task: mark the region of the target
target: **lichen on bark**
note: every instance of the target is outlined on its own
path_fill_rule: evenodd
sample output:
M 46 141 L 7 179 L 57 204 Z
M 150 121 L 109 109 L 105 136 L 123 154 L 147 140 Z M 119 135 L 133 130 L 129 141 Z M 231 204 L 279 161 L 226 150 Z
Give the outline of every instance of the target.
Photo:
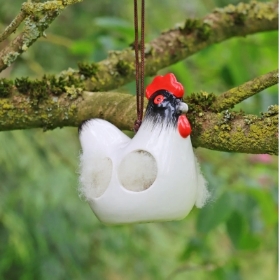
M 210 113 L 205 114 L 199 123 L 200 127 L 200 132 L 198 136 L 194 131 L 193 142 L 194 147 L 202 147 L 210 149 L 230 152 L 257 153 L 265 153 L 278 155 L 278 113 L 269 117 L 265 116 L 259 117 L 252 115 L 245 115 L 242 113 L 231 112 L 232 116 L 225 122 L 224 114 L 220 113 L 217 114 L 208 112 Z
M 50 129 L 67 126 L 78 126 L 82 121 L 92 118 L 101 118 L 109 121 L 124 130 L 132 130 L 133 124 L 136 117 L 135 111 L 135 99 L 132 95 L 107 91 L 118 87 L 134 79 L 134 52 L 131 48 L 121 51 L 114 51 L 110 53 L 108 58 L 98 63 L 78 63 L 79 70 L 67 69 L 56 76 L 52 75 L 45 75 L 40 79 L 31 80 L 27 78 L 19 78 L 14 81 L 5 79 L 0 79 L 0 130 L 6 130 L 36 128 Z M 204 147 L 210 149 L 233 152 L 260 153 L 278 154 L 278 105 L 270 106 L 268 111 L 259 116 L 248 115 L 228 110 L 236 104 L 248 97 L 278 82 L 278 71 L 273 71 L 219 95 L 212 94 L 202 91 L 186 98 L 189 108 L 188 116 L 193 128 L 192 139 L 194 147 Z M 203 19 L 189 19 L 181 26 L 163 33 L 151 42 L 145 45 L 146 75 L 152 75 L 163 68 L 185 58 L 214 43 L 220 42 L 234 36 L 242 36 L 268 30 L 276 30 L 278 26 L 278 14 L 277 3 L 272 2 L 260 3 L 253 2 L 246 4 L 230 5 L 222 9 L 217 9 Z M 26 27 L 25 31 L 13 40 L 10 46 L 0 52 L 0 69 L 4 68 L 13 61 L 14 57 L 26 50 L 42 33 L 57 14 L 58 10 L 69 4 L 79 2 L 80 0 L 52 1 L 40 3 L 44 6 L 27 5 L 23 10 L 26 14 L 40 12 L 45 7 L 47 14 L 43 17 L 30 19 L 28 16 L 25 20 Z
M 135 112 L 135 99 L 132 95 L 113 92 L 85 92 L 73 99 L 65 93 L 59 96 L 55 96 L 51 95 L 47 98 L 41 99 L 30 99 L 29 95 L 17 94 L 16 91 L 11 98 L 0 98 L 0 130 L 25 129 L 39 127 L 45 129 L 53 129 L 57 127 L 70 126 L 78 126 L 83 121 L 92 118 L 101 118 L 109 121 L 118 127 L 123 130 L 132 130 L 133 124 L 136 117 Z M 239 113 L 227 111 L 218 114 L 204 109 L 209 105 L 207 100 L 205 106 L 200 107 L 201 111 L 194 111 L 188 114 L 193 127 L 192 141 L 195 147 L 201 147 L 218 150 L 234 152 L 259 153 L 263 153 L 278 154 L 278 107 L 272 106 L 268 112 L 263 114 L 261 117 L 246 115 Z M 188 104 L 194 108 L 195 104 Z
M 8 34 L 9 34 L 17 28 L 23 20 L 25 27 L 23 31 L 15 38 L 11 42 L 11 43 L 0 52 L 0 72 L 10 66 L 23 52 L 27 51 L 30 46 L 41 36 L 45 33 L 44 32 L 49 26 L 55 18 L 59 15 L 60 11 L 69 5 L 75 3 L 83 1 L 81 0 L 66 0 L 62 1 L 49 1 L 42 3 L 23 2 L 21 12 L 18 17 L 19 20 L 11 23 L 10 27 L 8 27 L 0 37 L 2 40 L 6 38 Z

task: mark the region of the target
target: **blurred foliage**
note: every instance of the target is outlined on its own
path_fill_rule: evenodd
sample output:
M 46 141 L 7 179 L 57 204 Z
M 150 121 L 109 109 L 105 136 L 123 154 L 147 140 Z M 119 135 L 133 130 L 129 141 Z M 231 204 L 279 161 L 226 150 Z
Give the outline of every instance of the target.
M 102 225 L 95 217 L 86 203 L 79 199 L 77 191 L 78 179 L 79 146 L 76 129 L 65 128 L 46 132 L 39 130 L 0 132 L 0 191 L 0 279 L 111 279 L 210 279 L 232 280 L 247 279 L 277 279 L 277 242 L 278 198 L 277 157 L 265 155 L 232 154 L 200 149 L 197 152 L 204 173 L 212 193 L 212 199 L 203 210 L 193 209 L 190 215 L 182 221 L 110 227 Z M 13 78 L 21 76 L 39 77 L 44 73 L 57 73 L 70 67 L 77 68 L 77 61 L 98 61 L 107 57 L 107 51 L 126 48 L 133 40 L 133 2 L 128 0 L 111 1 L 107 0 L 85 1 L 68 8 L 54 23 L 47 32 L 47 38 L 40 39 L 20 59 L 4 72 L 4 76 Z M 220 44 L 214 45 L 163 71 L 173 71 L 184 85 L 188 94 L 202 90 L 219 94 L 223 91 L 272 70 L 277 67 L 278 32 L 268 32 L 242 38 L 235 38 Z M 225 0 L 173 1 L 147 1 L 146 16 L 147 26 L 146 39 L 151 40 L 162 31 L 174 26 L 188 17 L 202 17 L 214 8 L 237 2 Z M 267 109 L 268 105 L 277 103 L 278 94 L 275 86 L 247 100 L 235 109 L 257 114 Z M 12 1 L 0 0 L 0 25 L 1 31 L 15 17 L 23 1 Z M 134 94 L 134 84 L 132 83 L 120 89 Z

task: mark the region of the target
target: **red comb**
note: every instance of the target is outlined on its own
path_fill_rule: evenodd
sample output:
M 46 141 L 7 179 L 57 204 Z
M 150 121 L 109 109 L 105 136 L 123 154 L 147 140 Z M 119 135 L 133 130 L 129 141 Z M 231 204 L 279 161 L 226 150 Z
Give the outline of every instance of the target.
M 149 99 L 153 93 L 154 93 L 159 90 L 166 90 L 171 93 L 178 98 L 182 98 L 184 94 L 184 89 L 181 83 L 177 82 L 177 80 L 174 74 L 173 73 L 169 73 L 164 76 L 157 76 L 153 79 L 152 83 L 147 86 L 146 89 L 146 97 Z

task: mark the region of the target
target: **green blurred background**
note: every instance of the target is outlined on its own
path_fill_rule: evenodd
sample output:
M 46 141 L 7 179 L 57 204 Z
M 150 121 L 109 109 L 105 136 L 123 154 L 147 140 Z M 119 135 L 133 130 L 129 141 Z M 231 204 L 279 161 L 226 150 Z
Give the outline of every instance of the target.
M 196 150 L 204 174 L 208 181 L 212 196 L 207 206 L 201 210 L 195 209 L 182 221 L 121 226 L 104 226 L 95 217 L 86 202 L 79 198 L 77 190 L 79 157 L 80 148 L 76 128 L 65 128 L 44 132 L 40 128 L 24 131 L 0 132 L 0 279 L 106 279 L 110 280 L 127 279 L 233 279 L 277 279 L 278 197 L 278 162 L 276 156 L 235 154 L 200 149 Z M 99 61 L 107 57 L 107 51 L 126 48 L 133 40 L 133 1 L 84 0 L 84 2 L 67 8 L 47 31 L 47 38 L 40 39 L 6 71 L 1 76 L 12 78 L 24 76 L 40 77 L 45 73 L 57 73 L 70 67 L 76 69 L 78 61 Z M 232 39 L 218 45 L 214 45 L 163 71 L 173 71 L 186 88 L 187 94 L 202 90 L 219 94 L 225 90 L 277 68 L 278 60 L 278 32 L 269 32 L 241 38 Z M 202 17 L 216 7 L 239 2 L 226 0 L 201 0 L 197 1 L 175 0 L 147 0 L 146 17 L 146 41 L 158 36 L 160 32 L 183 22 L 186 17 Z M 275 86 L 247 100 L 235 108 L 259 115 L 271 104 L 278 103 L 277 87 Z M 0 0 L 0 30 L 4 29 L 20 9 L 22 1 Z M 134 94 L 134 82 L 118 90 Z

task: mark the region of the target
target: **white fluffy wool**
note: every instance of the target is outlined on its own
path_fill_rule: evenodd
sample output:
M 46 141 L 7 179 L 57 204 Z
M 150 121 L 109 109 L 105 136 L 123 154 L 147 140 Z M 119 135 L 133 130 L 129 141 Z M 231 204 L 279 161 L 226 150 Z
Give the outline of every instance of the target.
M 123 186 L 125 188 L 132 191 L 139 192 L 148 189 L 154 182 L 157 176 L 157 166 L 156 161 L 152 155 L 145 151 L 140 150 L 132 152 L 125 156 L 120 165 L 118 171 L 118 175 L 120 182 Z M 87 200 L 100 197 L 106 190 L 110 182 L 112 175 L 112 160 L 108 157 L 100 159 L 96 164 L 96 158 L 83 155 L 81 155 L 80 182 L 80 186 L 79 190 L 81 195 Z M 198 182 L 197 198 L 195 203 L 196 207 L 201 208 L 204 206 L 210 197 L 210 194 L 207 188 L 207 182 L 202 175 L 198 161 L 196 160 L 196 166 Z
M 196 168 L 197 174 L 197 187 L 198 185 L 197 194 L 197 200 L 196 198 L 195 206 L 198 208 L 202 208 L 206 203 L 210 197 L 210 194 L 207 188 L 207 182 L 203 176 L 201 172 L 200 166 L 196 157 L 195 155 Z
M 137 192 L 142 191 L 150 187 L 156 179 L 157 173 L 157 165 L 153 156 L 149 153 L 145 151 L 134 151 L 125 156 L 120 165 L 118 171 L 119 180 L 123 187 L 129 190 Z M 80 185 L 79 190 L 81 195 L 87 200 L 100 197 L 106 190 L 110 182 L 112 175 L 112 162 L 110 158 L 103 158 L 96 162 L 96 157 L 90 157 L 85 155 L 81 155 L 80 178 Z
M 107 157 L 99 159 L 96 163 L 96 157 L 89 157 L 81 154 L 80 178 L 80 186 L 79 190 L 81 196 L 85 197 L 86 200 L 90 200 L 92 198 L 96 198 L 101 196 L 106 190 L 110 182 L 112 174 L 112 163 L 111 159 Z
M 151 154 L 147 152 L 142 150 L 138 150 L 130 153 L 124 157 L 118 169 L 118 174 L 120 181 L 124 188 L 133 191 L 138 192 L 147 189 L 152 185 L 155 180 L 157 176 L 157 164 L 155 158 Z

